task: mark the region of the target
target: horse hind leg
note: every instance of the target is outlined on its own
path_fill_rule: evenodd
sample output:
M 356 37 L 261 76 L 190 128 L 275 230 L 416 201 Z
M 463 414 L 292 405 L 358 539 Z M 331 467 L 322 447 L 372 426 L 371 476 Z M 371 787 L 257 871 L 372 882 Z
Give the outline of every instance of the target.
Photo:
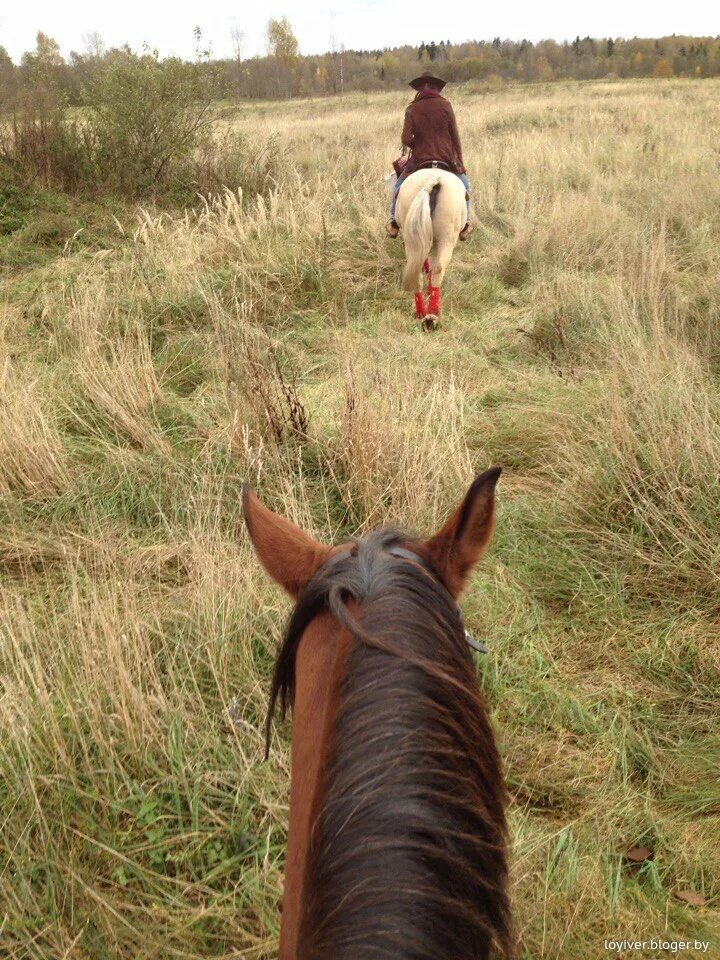
M 445 263 L 438 257 L 433 263 L 431 268 L 428 272 L 428 297 L 426 313 L 424 319 L 423 328 L 427 331 L 436 330 L 439 325 L 441 310 L 441 283 L 444 276 L 444 271 Z
M 414 296 L 416 318 L 424 320 L 428 312 L 428 307 L 423 290 L 419 289 Z M 423 275 L 430 276 L 431 270 L 429 259 L 427 257 L 423 264 L 422 271 Z M 420 281 L 422 285 L 422 275 Z
M 450 262 L 455 246 L 454 242 L 441 242 L 437 243 L 437 247 L 430 258 L 430 265 L 428 285 L 428 301 L 424 329 L 438 329 L 441 310 L 441 288 L 446 269 Z
M 423 328 L 427 333 L 436 330 L 439 326 L 439 322 L 441 307 L 441 292 L 440 287 L 433 285 L 432 280 L 429 285 L 427 309 L 423 321 Z
M 428 299 L 425 313 L 423 316 L 423 329 L 427 332 L 433 331 L 437 329 L 439 325 L 439 320 L 441 297 L 439 286 L 433 284 L 434 274 L 438 268 L 431 266 L 431 260 L 434 264 L 437 260 L 436 242 L 434 242 L 429 258 L 425 260 L 423 267 L 423 272 L 428 278 Z
M 446 270 L 451 260 L 455 245 L 455 243 L 446 243 L 439 243 L 430 260 L 429 283 L 431 287 L 435 286 L 439 288 L 443 282 Z
M 440 287 L 434 284 L 432 273 L 429 273 L 428 292 L 427 306 L 423 318 L 422 328 L 426 332 L 431 332 L 436 330 L 439 326 L 439 320 L 441 304 L 441 294 Z
M 437 329 L 440 309 L 440 288 L 433 285 L 432 278 L 432 269 L 430 265 L 430 260 L 426 259 L 423 265 L 423 272 L 428 278 L 428 299 L 426 303 L 423 292 L 417 292 L 415 295 L 416 317 L 423 320 L 422 326 L 423 330 L 427 332 Z

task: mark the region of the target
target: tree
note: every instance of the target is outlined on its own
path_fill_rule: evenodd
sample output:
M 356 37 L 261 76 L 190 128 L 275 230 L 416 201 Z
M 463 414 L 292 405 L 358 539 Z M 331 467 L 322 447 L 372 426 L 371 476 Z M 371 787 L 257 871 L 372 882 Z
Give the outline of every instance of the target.
M 27 113 L 43 117 L 43 122 L 47 122 L 52 117 L 57 120 L 65 100 L 67 91 L 67 67 L 61 54 L 59 44 L 54 39 L 40 31 L 36 34 L 36 47 L 35 51 L 25 53 L 21 60 L 21 74 L 23 91 L 24 109 Z
M 46 87 L 52 85 L 59 73 L 65 65 L 58 42 L 41 31 L 36 34 L 36 51 L 23 53 L 21 64 L 27 79 L 30 83 L 40 82 Z
M 401 71 L 398 59 L 389 51 L 385 51 L 380 60 L 380 75 L 382 80 L 396 80 L 400 75 Z
M 13 100 L 17 85 L 15 65 L 4 47 L 0 45 L 0 112 L 8 108 Z
M 653 76 L 656 78 L 666 79 L 674 77 L 674 71 L 671 63 L 665 59 L 659 59 L 655 65 L 653 72 Z
M 245 33 L 234 25 L 231 30 L 231 37 L 233 48 L 234 57 L 237 63 L 241 63 L 245 39 Z
M 536 79 L 541 82 L 551 82 L 554 78 L 554 73 L 552 67 L 546 57 L 543 56 L 538 59 L 535 69 Z
M 268 21 L 266 33 L 267 39 L 267 47 L 269 55 L 277 57 L 279 60 L 290 63 L 296 59 L 299 53 L 299 44 L 288 19 L 284 16 L 281 20 L 272 18 Z
M 45 67 L 53 68 L 63 66 L 64 60 L 60 52 L 60 48 L 57 41 L 40 31 L 38 31 L 36 39 L 36 51 L 35 56 L 38 63 Z
M 100 59 L 105 56 L 107 50 L 103 39 L 100 33 L 96 31 L 83 34 L 83 40 L 85 47 L 86 56 L 95 59 Z
M 238 96 L 240 96 L 242 77 L 242 57 L 245 38 L 245 34 L 237 26 L 233 26 L 231 30 L 231 35 L 234 57 L 234 65 L 236 92 Z
M 271 18 L 268 22 L 266 32 L 268 53 L 274 65 L 275 82 L 277 95 L 286 96 L 299 92 L 299 76 L 298 65 L 299 45 L 287 17 L 280 19 Z

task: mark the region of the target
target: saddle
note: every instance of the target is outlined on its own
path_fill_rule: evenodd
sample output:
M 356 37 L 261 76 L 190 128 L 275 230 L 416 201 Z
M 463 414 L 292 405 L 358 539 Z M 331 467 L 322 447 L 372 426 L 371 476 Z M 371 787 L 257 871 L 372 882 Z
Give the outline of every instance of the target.
M 449 172 L 455 172 L 451 165 L 442 160 L 430 160 L 421 163 L 414 167 L 413 172 L 420 169 L 437 168 L 445 170 Z M 398 179 L 405 170 L 411 155 L 401 155 L 393 161 L 392 165 Z
M 432 160 L 428 161 L 425 161 L 417 165 L 416 170 L 432 168 L 433 169 L 437 168 L 445 170 L 449 172 L 455 172 L 450 164 L 440 160 Z

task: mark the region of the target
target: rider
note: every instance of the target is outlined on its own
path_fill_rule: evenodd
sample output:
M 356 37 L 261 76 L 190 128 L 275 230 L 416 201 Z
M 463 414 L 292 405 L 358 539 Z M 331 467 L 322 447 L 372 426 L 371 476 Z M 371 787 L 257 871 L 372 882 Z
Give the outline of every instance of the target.
M 391 206 L 391 218 L 386 227 L 389 237 L 397 237 L 400 228 L 394 217 L 398 192 L 405 178 L 411 173 L 423 168 L 436 166 L 457 174 L 465 186 L 467 201 L 467 221 L 459 236 L 459 240 L 467 240 L 474 229 L 470 221 L 470 186 L 463 161 L 461 145 L 455 117 L 451 104 L 441 94 L 445 81 L 426 72 L 409 83 L 418 92 L 406 110 L 402 136 L 402 156 L 411 151 L 410 156 L 396 180 Z

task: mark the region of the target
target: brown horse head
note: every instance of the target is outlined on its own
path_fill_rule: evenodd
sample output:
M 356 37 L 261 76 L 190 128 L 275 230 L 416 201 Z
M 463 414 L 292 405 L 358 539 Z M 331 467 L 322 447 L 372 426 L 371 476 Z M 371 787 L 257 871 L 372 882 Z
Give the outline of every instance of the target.
M 494 949 L 507 958 L 515 955 L 507 887 L 506 796 L 499 757 L 456 601 L 491 538 L 494 524 L 494 489 L 501 470 L 494 468 L 479 476 L 441 531 L 421 542 L 386 529 L 355 543 L 328 548 L 264 506 L 247 488 L 244 493 L 244 509 L 250 535 L 265 570 L 297 601 L 275 667 L 268 717 L 268 742 L 276 698 L 294 712 L 290 817 L 280 949 L 280 960 L 451 960 L 486 960 Z

